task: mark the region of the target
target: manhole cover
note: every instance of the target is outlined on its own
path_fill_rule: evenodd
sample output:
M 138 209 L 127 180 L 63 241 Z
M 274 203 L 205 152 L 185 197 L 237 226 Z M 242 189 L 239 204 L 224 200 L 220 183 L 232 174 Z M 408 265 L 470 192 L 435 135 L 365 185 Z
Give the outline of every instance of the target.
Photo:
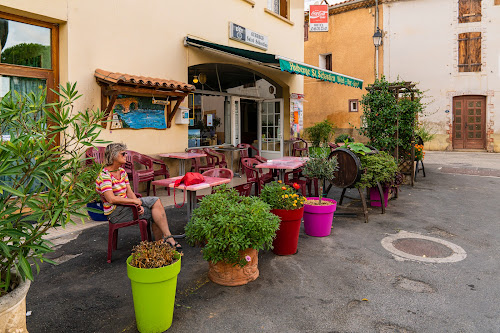
M 453 254 L 453 251 L 448 247 L 444 245 L 431 241 L 423 239 L 409 238 L 404 239 L 398 239 L 393 242 L 393 246 L 397 249 L 406 253 L 411 254 L 417 256 L 422 256 L 433 258 L 443 257 L 447 257 Z
M 404 231 L 400 231 L 399 233 L 385 237 L 381 242 L 383 247 L 394 255 L 396 259 L 404 260 L 405 259 L 436 263 L 443 263 L 456 262 L 466 258 L 466 252 L 459 246 L 450 242 L 440 239 Z

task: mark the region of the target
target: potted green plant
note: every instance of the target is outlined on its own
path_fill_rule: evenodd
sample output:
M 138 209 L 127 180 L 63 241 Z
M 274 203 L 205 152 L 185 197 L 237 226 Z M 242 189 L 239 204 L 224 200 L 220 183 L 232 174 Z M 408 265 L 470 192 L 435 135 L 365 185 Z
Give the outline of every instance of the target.
M 131 283 L 136 321 L 138 331 L 142 333 L 152 333 L 163 332 L 170 328 L 172 323 L 175 301 L 177 278 L 181 268 L 181 258 L 182 254 L 178 252 L 169 244 L 161 240 L 154 242 L 149 242 L 145 241 L 134 247 L 131 255 L 127 260 L 127 273 Z
M 305 133 L 308 138 L 311 142 L 312 146 L 309 149 L 310 153 L 321 150 L 330 151 L 328 144 L 335 131 L 335 125 L 328 120 L 326 120 L 317 123 L 312 126 L 305 129 Z
M 343 133 L 336 137 L 334 143 L 338 145 L 342 145 L 348 143 L 352 143 L 355 141 L 354 138 L 345 133 Z
M 203 244 L 203 258 L 209 262 L 209 268 L 208 277 L 214 282 L 222 285 L 231 286 L 243 285 L 256 279 L 259 275 L 257 254 L 260 249 L 272 248 L 272 243 L 280 222 L 279 218 L 270 212 L 270 206 L 257 197 L 240 197 L 235 190 L 223 185 L 215 189 L 215 193 L 204 197 L 197 208 L 193 212 L 191 220 L 187 225 L 185 229 L 187 240 L 192 245 Z
M 86 218 L 85 206 L 90 199 L 88 194 L 75 189 L 83 185 L 82 176 L 82 158 L 87 147 L 99 142 L 97 138 L 101 129 L 100 122 L 104 115 L 103 111 L 86 110 L 79 112 L 73 111 L 73 103 L 80 97 L 74 85 L 68 84 L 60 87 L 60 102 L 50 104 L 46 104 L 46 92 L 43 88 L 36 92 L 22 95 L 16 92 L 10 92 L 2 98 L 0 105 L 0 123 L 3 139 L 0 144 L 0 233 L 0 331 L 26 330 L 25 298 L 29 288 L 30 281 L 34 279 L 33 268 L 39 271 L 39 262 L 54 263 L 43 256 L 52 250 L 48 241 L 43 238 L 52 227 L 57 226 L 63 227 L 75 217 Z
M 273 253 L 280 255 L 291 255 L 297 252 L 299 233 L 304 210 L 303 206 L 306 198 L 296 193 L 297 190 L 300 189 L 300 185 L 294 184 L 291 186 L 284 184 L 280 181 L 276 181 L 265 185 L 259 197 L 271 207 L 271 212 L 279 217 L 281 222 L 279 228 L 276 233 L 276 237 L 273 242 Z
M 337 204 L 335 200 L 327 198 L 323 198 L 323 188 L 326 181 L 333 179 L 335 170 L 336 172 L 338 165 L 336 157 L 334 156 L 330 158 L 328 152 L 324 151 L 319 151 L 311 154 L 310 158 L 304 166 L 302 171 L 305 176 L 309 178 L 315 178 L 319 180 L 319 198 L 308 198 L 304 205 L 304 231 L 309 235 L 319 237 L 330 236 L 333 219 L 333 215 Z
M 370 154 L 360 155 L 361 166 L 364 172 L 363 172 L 359 181 L 354 186 L 358 188 L 370 188 L 370 198 L 372 206 L 380 206 L 380 196 L 378 188 L 378 184 L 381 184 L 384 198 L 384 204 L 386 207 L 391 186 L 394 182 L 398 172 L 398 168 L 394 157 L 383 151 L 382 151 L 377 154 Z

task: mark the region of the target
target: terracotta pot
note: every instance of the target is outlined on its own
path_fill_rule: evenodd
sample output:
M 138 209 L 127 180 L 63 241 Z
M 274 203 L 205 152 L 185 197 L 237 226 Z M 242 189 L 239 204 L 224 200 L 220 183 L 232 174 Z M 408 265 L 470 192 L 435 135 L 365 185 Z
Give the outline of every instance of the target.
M 226 286 L 237 286 L 246 284 L 251 281 L 255 280 L 259 276 L 258 263 L 258 251 L 254 249 L 246 249 L 248 250 L 240 251 L 241 257 L 250 256 L 252 260 L 242 267 L 238 265 L 234 266 L 230 264 L 221 261 L 215 264 L 209 261 L 209 270 L 208 275 L 209 279 L 215 283 Z
M 26 320 L 26 296 L 30 286 L 31 282 L 30 280 L 26 280 L 19 285 L 19 286 L 9 293 L 1 297 L 0 298 L 0 332 L 13 333 L 27 333 Z

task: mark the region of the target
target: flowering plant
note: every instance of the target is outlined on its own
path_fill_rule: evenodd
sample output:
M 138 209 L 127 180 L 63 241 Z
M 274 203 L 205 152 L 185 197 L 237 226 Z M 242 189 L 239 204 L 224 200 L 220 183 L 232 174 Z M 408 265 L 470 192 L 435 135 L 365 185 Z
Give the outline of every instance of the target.
M 296 190 L 300 189 L 300 185 L 295 183 L 291 186 L 284 184 L 280 181 L 275 181 L 265 185 L 261 192 L 260 198 L 265 202 L 270 205 L 271 209 L 277 209 L 292 210 L 301 208 L 307 199 L 304 197 L 296 193 Z
M 415 144 L 415 160 L 419 160 L 419 161 L 424 159 L 425 155 L 424 149 L 424 145 Z

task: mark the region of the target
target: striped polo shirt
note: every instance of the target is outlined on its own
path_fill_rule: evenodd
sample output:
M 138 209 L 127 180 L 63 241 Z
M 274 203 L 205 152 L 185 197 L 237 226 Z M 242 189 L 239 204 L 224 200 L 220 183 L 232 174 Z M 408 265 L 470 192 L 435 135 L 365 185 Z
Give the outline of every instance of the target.
M 112 190 L 115 196 L 127 197 L 126 193 L 129 182 L 128 176 L 126 172 L 123 168 L 119 168 L 120 173 L 118 179 L 111 174 L 107 168 L 103 168 L 102 172 L 99 175 L 96 180 L 96 190 L 101 196 L 104 192 Z M 117 206 L 107 202 L 104 197 L 102 197 L 103 203 L 104 214 L 108 215 L 112 213 Z

